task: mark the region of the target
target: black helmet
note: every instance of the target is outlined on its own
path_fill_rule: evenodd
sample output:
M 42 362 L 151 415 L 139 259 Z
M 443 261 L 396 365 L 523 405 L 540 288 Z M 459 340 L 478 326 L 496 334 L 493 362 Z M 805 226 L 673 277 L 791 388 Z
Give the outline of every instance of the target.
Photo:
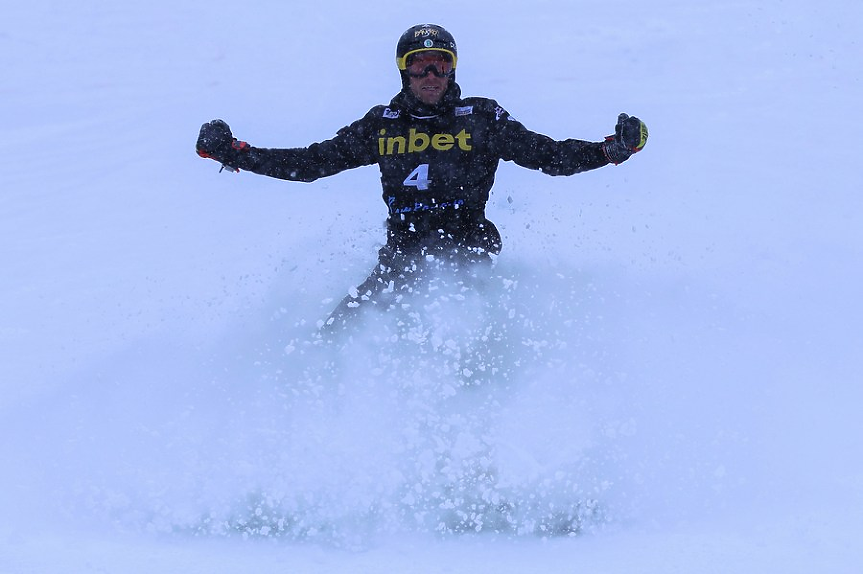
M 457 50 L 455 41 L 452 35 L 441 26 L 433 24 L 420 24 L 412 27 L 402 34 L 397 44 L 396 57 L 397 66 L 400 72 L 404 72 L 408 65 L 408 59 L 414 53 L 426 51 L 439 51 L 448 54 L 452 61 L 453 71 L 456 67 L 457 61 Z

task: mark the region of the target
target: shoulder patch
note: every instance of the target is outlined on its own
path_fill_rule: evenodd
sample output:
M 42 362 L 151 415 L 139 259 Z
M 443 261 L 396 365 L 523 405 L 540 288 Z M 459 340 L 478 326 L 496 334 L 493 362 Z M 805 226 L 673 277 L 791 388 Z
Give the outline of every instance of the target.
M 395 109 L 397 110 L 392 110 L 388 107 L 383 110 L 382 117 L 389 119 L 398 119 L 400 116 L 401 110 Z
M 473 112 L 473 106 L 463 106 L 459 107 L 455 107 L 454 112 L 456 116 L 460 116 L 471 115 Z

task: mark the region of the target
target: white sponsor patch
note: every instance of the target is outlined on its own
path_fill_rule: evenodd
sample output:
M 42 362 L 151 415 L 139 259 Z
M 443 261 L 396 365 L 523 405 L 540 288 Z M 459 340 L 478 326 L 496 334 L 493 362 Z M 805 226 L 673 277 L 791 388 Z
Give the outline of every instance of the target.
M 473 112 L 473 106 L 464 106 L 462 107 L 455 107 L 455 116 L 460 116 L 471 115 Z
M 393 119 L 398 119 L 400 116 L 400 110 L 391 110 L 391 109 L 387 107 L 383 112 L 383 116 L 384 118 Z

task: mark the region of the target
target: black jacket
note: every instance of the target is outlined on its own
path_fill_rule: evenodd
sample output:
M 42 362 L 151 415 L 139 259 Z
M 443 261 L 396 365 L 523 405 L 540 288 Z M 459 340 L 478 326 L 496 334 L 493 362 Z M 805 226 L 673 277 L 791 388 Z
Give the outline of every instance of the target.
M 388 244 L 405 250 L 447 236 L 468 247 L 475 246 L 497 253 L 500 249 L 500 237 L 485 217 L 485 208 L 499 161 L 505 160 L 552 175 L 569 175 L 609 164 L 600 144 L 572 139 L 557 141 L 527 129 L 494 100 L 476 97 L 461 99 L 459 85 L 452 82 L 440 105 L 432 108 L 425 107 L 406 90 L 399 93 L 388 106 L 380 105 L 373 108 L 362 118 L 343 128 L 331 139 L 300 149 L 265 149 L 248 146 L 227 163 L 233 167 L 276 178 L 308 182 L 346 170 L 366 165 L 379 164 L 384 201 L 388 209 Z M 488 224 L 497 238 L 476 232 Z

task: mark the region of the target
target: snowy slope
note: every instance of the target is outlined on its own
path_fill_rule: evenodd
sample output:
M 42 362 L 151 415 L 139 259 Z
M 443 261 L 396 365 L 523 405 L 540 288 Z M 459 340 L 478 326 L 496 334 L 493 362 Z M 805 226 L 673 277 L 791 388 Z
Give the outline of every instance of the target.
M 440 2 L 425 8 L 329 0 L 299 7 L 281 3 L 58 3 L 38 1 L 7 8 L 0 33 L 4 137 L 0 175 L 0 572 L 233 572 L 242 571 L 581 572 L 850 572 L 859 570 L 863 495 L 859 408 L 863 342 L 861 177 L 855 163 L 863 150 L 854 119 L 863 91 L 859 61 L 863 9 L 858 3 L 785 1 L 704 5 L 688 2 Z M 645 119 L 652 133 L 646 150 L 622 166 L 559 179 L 502 164 L 487 212 L 505 238 L 492 281 L 476 292 L 445 283 L 423 310 L 423 330 L 399 334 L 385 318 L 340 352 L 313 344 L 314 325 L 373 266 L 385 212 L 374 167 L 306 185 L 224 173 L 192 152 L 199 124 L 218 116 L 254 145 L 292 147 L 323 139 L 395 93 L 394 43 L 404 29 L 423 20 L 441 23 L 459 40 L 459 81 L 465 94 L 493 97 L 530 128 L 557 138 L 601 139 L 622 110 Z

